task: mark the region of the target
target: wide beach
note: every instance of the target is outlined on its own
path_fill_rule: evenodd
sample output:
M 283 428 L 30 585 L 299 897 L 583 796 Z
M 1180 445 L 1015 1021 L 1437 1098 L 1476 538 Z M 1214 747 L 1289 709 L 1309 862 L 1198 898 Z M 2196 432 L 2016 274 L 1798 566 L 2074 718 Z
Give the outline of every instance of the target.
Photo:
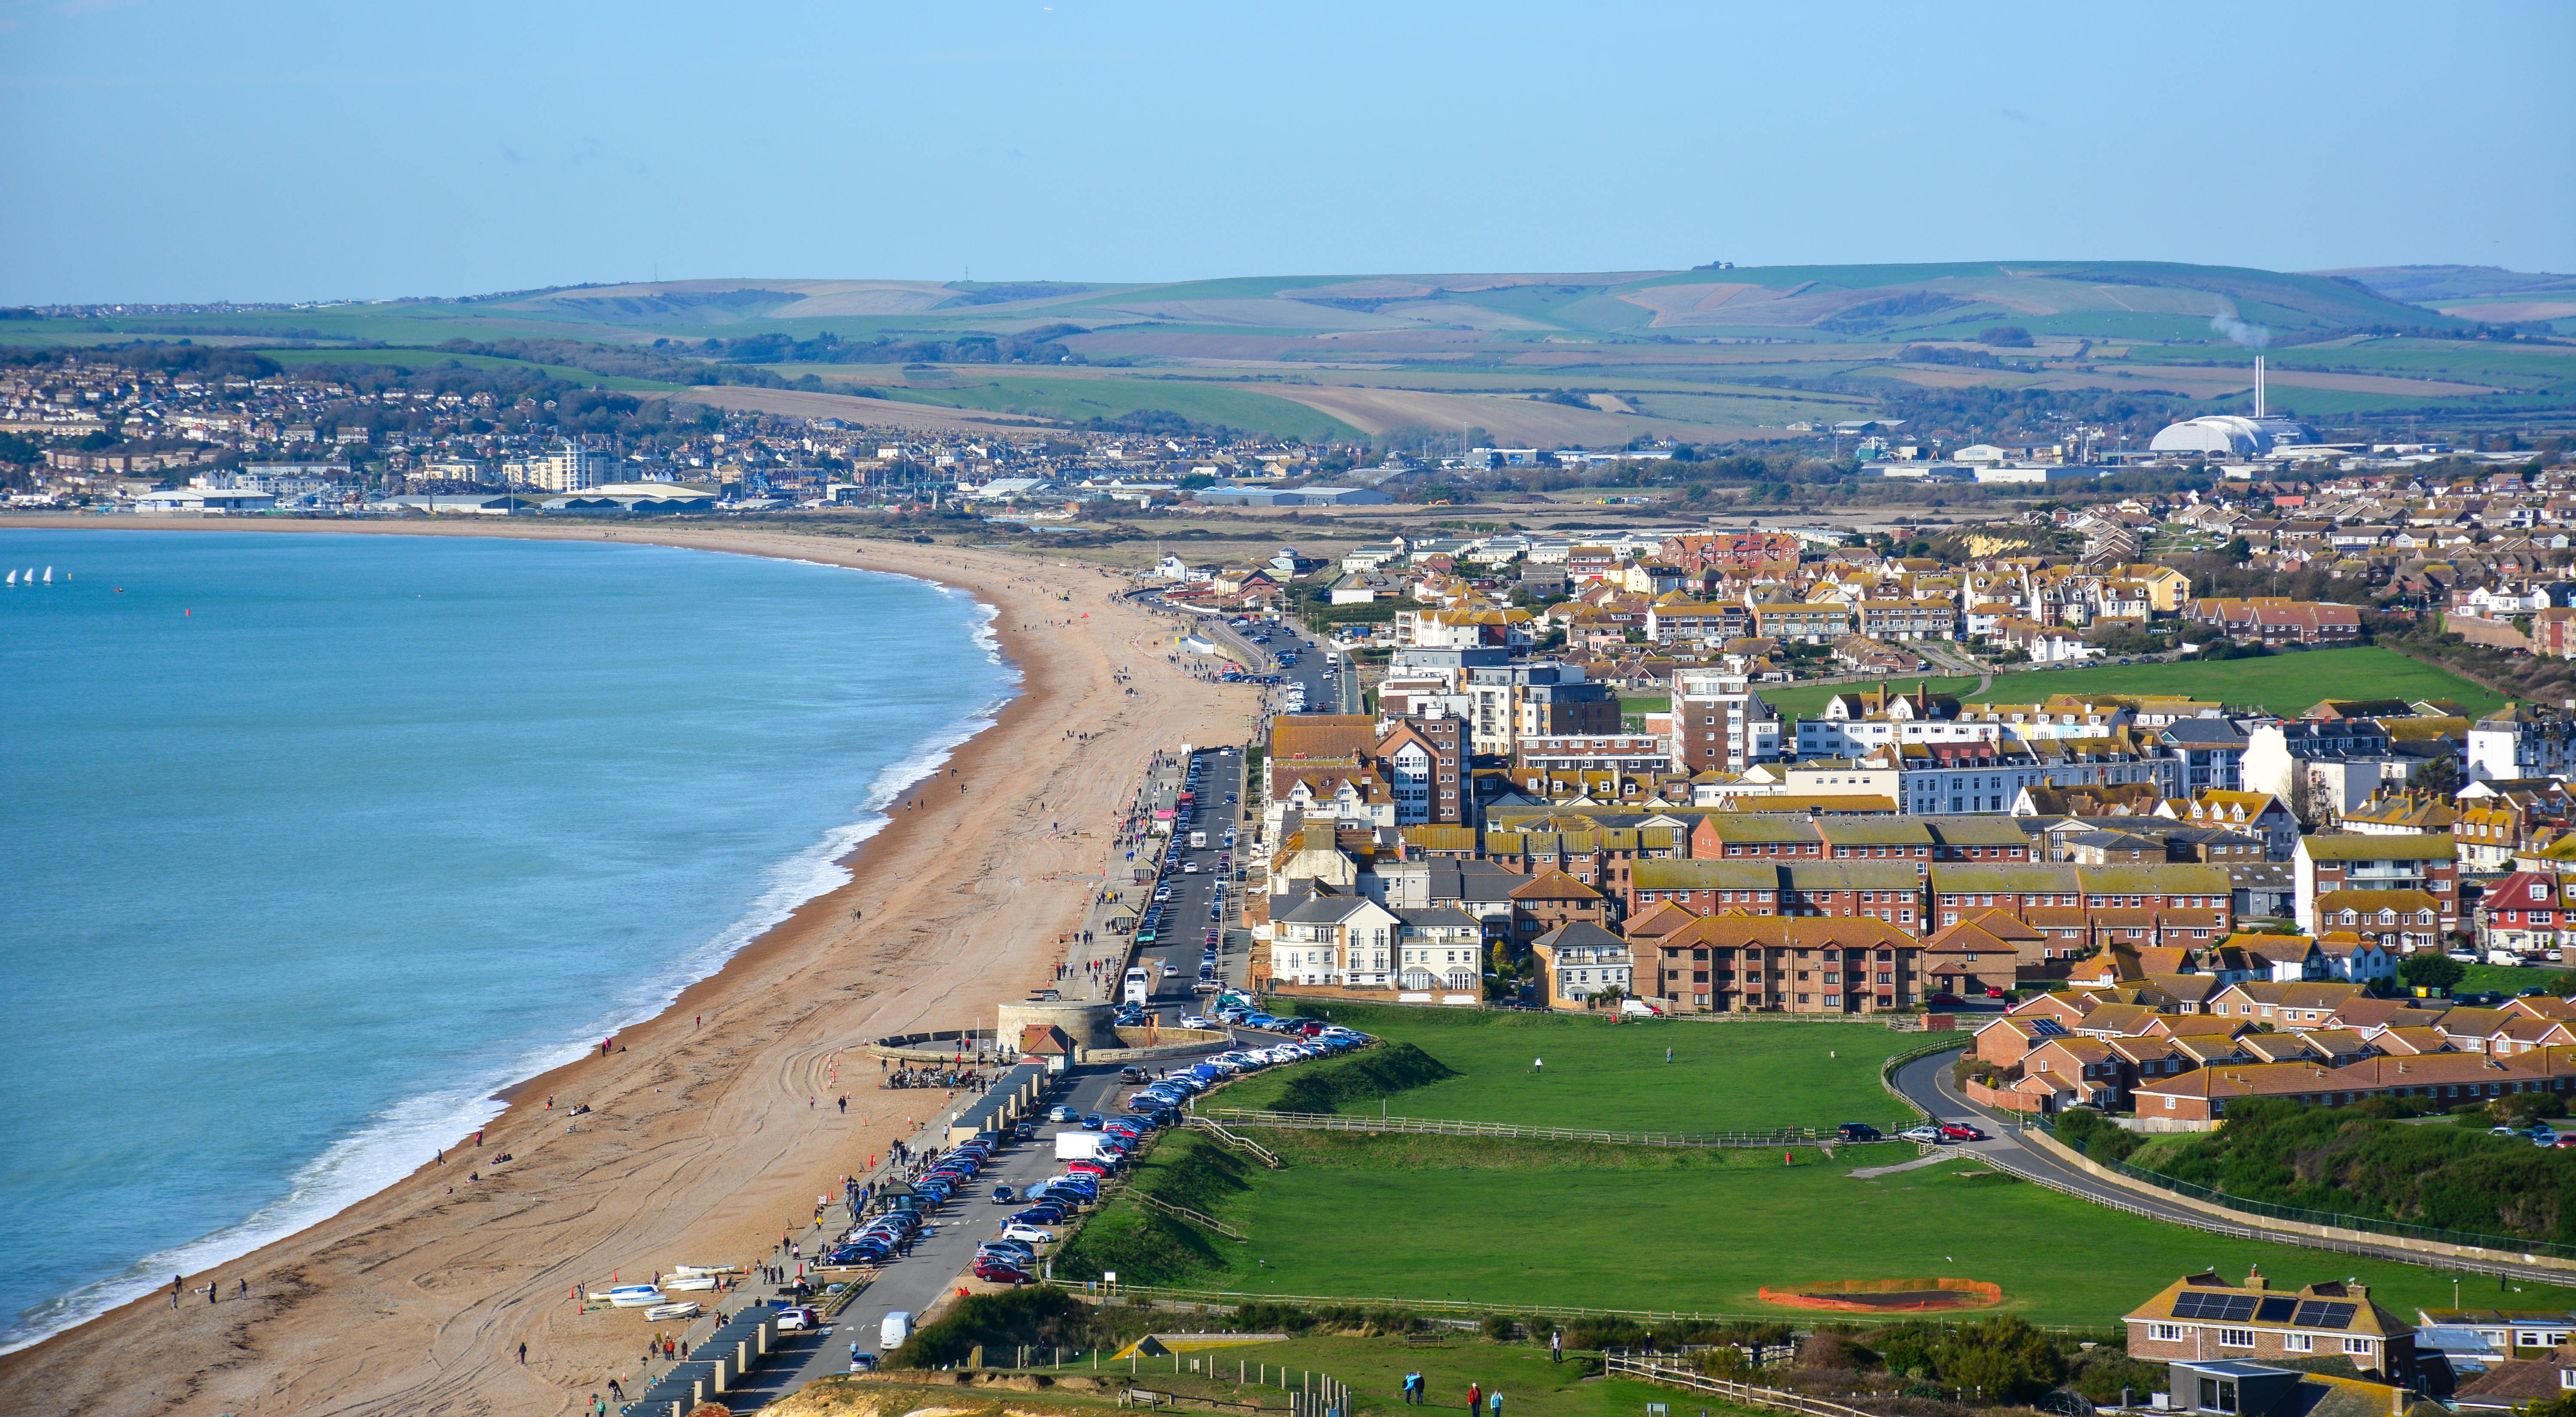
M 1114 599 L 1124 582 L 1092 568 L 964 549 L 784 532 L 514 524 L 468 526 L 169 523 L 169 535 L 364 531 L 646 542 L 861 567 L 939 580 L 996 608 L 995 632 L 1023 677 L 1020 696 L 949 761 L 965 791 L 924 791 L 849 859 L 853 883 L 809 902 L 654 1019 L 619 1036 L 624 1050 L 527 1080 L 491 1127 L 484 1154 L 514 1153 L 506 1172 L 468 1185 L 459 1166 L 432 1166 L 320 1223 L 188 1283 L 250 1281 L 249 1299 L 171 1306 L 146 1298 L 0 1360 L 13 1412 L 551 1412 L 575 1410 L 611 1376 L 632 1374 L 643 1331 L 631 1313 L 578 1314 L 567 1291 L 610 1275 L 755 1258 L 809 1214 L 814 1198 L 929 1113 L 939 1094 L 878 1091 L 860 1044 L 888 1032 L 989 1023 L 993 1006 L 1049 979 L 1093 879 L 1115 853 L 1108 824 L 1149 752 L 1177 743 L 1239 741 L 1254 707 L 1248 691 L 1201 684 L 1164 660 L 1155 619 Z M 576 1104 L 592 1109 L 568 1133 L 563 1113 Z M 31 518 L 8 523 L 62 529 L 79 523 Z M 1134 695 L 1111 675 L 1129 668 Z

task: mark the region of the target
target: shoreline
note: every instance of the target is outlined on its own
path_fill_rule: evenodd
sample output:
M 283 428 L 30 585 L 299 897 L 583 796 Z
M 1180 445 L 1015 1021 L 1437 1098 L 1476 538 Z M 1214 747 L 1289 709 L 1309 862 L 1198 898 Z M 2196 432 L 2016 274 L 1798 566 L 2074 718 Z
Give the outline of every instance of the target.
M 1078 919 L 1084 893 L 1055 870 L 1029 883 L 1033 898 L 951 901 L 924 914 L 888 913 L 888 896 L 920 898 L 930 886 L 949 885 L 950 898 L 981 894 L 970 876 L 916 880 L 903 871 L 921 861 L 954 858 L 981 833 L 991 849 L 989 866 L 1006 870 L 1038 853 L 991 832 L 998 809 L 1044 830 L 1034 813 L 1046 810 L 1067 832 L 1046 832 L 1044 856 L 1096 873 L 1107 837 L 1076 834 L 1114 811 L 1141 752 L 1187 737 L 1209 737 L 1209 718 L 1244 720 L 1177 670 L 1158 675 L 1128 646 L 1102 641 L 1135 640 L 1156 630 L 1149 616 L 1123 608 L 1113 595 L 1124 583 L 1087 566 L 949 547 L 812 535 L 788 530 L 729 531 L 724 528 L 195 522 L 100 527 L 48 517 L 0 517 L 0 528 L 476 536 L 535 540 L 617 541 L 749 554 L 888 573 L 933 583 L 990 610 L 986 626 L 1002 660 L 1019 672 L 1016 690 L 945 758 L 890 794 L 881 810 L 887 822 L 835 861 L 846 881 L 801 901 L 730 953 L 711 972 L 683 986 L 657 1011 L 618 1030 L 622 1051 L 607 1063 L 586 1058 L 542 1071 L 496 1092 L 502 1111 L 489 1124 L 493 1144 L 544 1152 L 523 1157 L 482 1185 L 516 1191 L 522 1179 L 571 1163 L 591 1180 L 598 1164 L 569 1154 L 590 1150 L 560 1133 L 547 1135 L 559 1118 L 546 1110 L 547 1099 L 589 1101 L 593 1134 L 637 1130 L 617 1113 L 641 1105 L 660 1130 L 698 1130 L 700 1136 L 668 1139 L 682 1151 L 709 1152 L 716 1140 L 702 1128 L 678 1123 L 695 1108 L 662 1104 L 663 1090 L 641 1091 L 653 1081 L 672 1082 L 675 1069 L 667 1058 L 656 1068 L 654 1056 L 667 1049 L 696 1056 L 685 1092 L 735 1093 L 755 1059 L 734 1060 L 738 1052 L 791 1054 L 788 1095 L 765 1098 L 742 1117 L 759 1133 L 774 1130 L 769 1111 L 804 1119 L 807 1145 L 773 1151 L 736 1180 L 752 1190 L 808 1194 L 811 1162 L 788 1153 L 811 1149 L 815 1132 L 885 1137 L 904 1107 L 924 1105 L 909 1095 L 858 1090 L 864 1079 L 840 1079 L 837 1059 L 867 1038 L 920 1026 L 971 1026 L 978 1012 L 1050 977 L 1061 946 L 1046 937 L 1058 916 Z M 540 1344 L 530 1337 L 531 1367 L 488 1370 L 463 1386 L 452 1375 L 413 1374 L 414 1380 L 371 1366 L 322 1384 L 337 1400 L 321 1398 L 309 1373 L 293 1380 L 246 1371 L 258 1351 L 279 1360 L 319 1335 L 289 1332 L 309 1329 L 340 1285 L 315 1283 L 312 1270 L 348 1253 L 349 1241 L 393 1229 L 453 1230 L 470 1197 L 437 1193 L 448 1180 L 462 1180 L 429 1166 L 187 1281 L 218 1275 L 228 1288 L 237 1275 L 253 1279 L 253 1301 L 170 1309 L 164 1287 L 0 1356 L 0 1371 L 21 1386 L 42 1381 L 68 1401 L 61 1411 L 206 1412 L 480 1410 L 497 1402 L 514 1410 L 567 1410 L 583 1398 L 567 1386 L 549 1384 L 553 1400 L 528 1387 Z M 1109 792 L 1085 792 L 1051 809 L 1046 785 L 1112 751 L 1095 745 L 1056 755 L 1055 772 L 1008 771 L 1010 752 L 1025 756 L 1078 704 L 1106 699 L 1106 677 L 1073 675 L 1066 649 L 1120 651 L 1112 660 L 1164 681 L 1155 696 L 1160 710 L 1125 728 L 1134 754 L 1113 765 L 1091 762 L 1090 776 L 1107 766 Z M 549 1279 L 512 1296 L 511 1303 L 536 1310 L 547 1292 L 557 1297 L 550 1309 L 502 1326 L 503 1333 L 533 1327 L 557 1344 L 575 1339 L 565 1381 L 594 1386 L 632 1366 L 631 1343 L 580 1342 L 602 1317 L 587 1323 L 560 1304 L 564 1286 Z M 992 957 L 920 958 L 955 951 L 962 941 L 951 938 L 945 951 L 924 937 L 944 921 L 980 942 L 995 923 L 984 917 L 1015 911 L 1020 926 Z M 801 1003 L 784 988 L 806 976 L 875 965 L 837 990 L 848 997 Z M 1004 792 L 943 800 L 917 791 L 940 768 L 953 769 L 962 782 L 1007 782 Z M 1089 615 L 1086 637 L 1024 628 L 1038 604 Z M 720 1211 L 741 1209 L 738 1188 L 708 1198 L 706 1216 L 659 1214 L 661 1229 L 721 1220 Z M 862 1143 L 821 1149 L 836 1152 L 826 1176 L 863 1169 L 868 1149 Z M 714 1035 L 738 1041 L 741 1022 L 771 1034 L 750 1049 L 690 1047 Z M 222 1355 L 173 1339 L 169 1329 L 220 1332 Z M 108 1381 L 96 1360 L 102 1345 L 125 1349 L 122 1381 Z M 415 1332 L 422 1314 L 403 1314 L 410 1306 L 436 1305 L 424 1294 L 380 1316 Z M 835 1036 L 799 1037 L 828 1013 L 856 1015 Z M 718 1255 L 742 1254 L 747 1236 L 687 1241 Z M 814 1086 L 848 1093 L 847 1118 L 816 1104 Z M 507 1263 L 488 1255 L 484 1264 L 495 1272 L 525 1268 L 534 1257 L 514 1252 Z M 582 1237 L 593 1248 L 618 1241 L 593 1220 Z M 600 1101 L 602 1071 L 624 1075 L 613 1101 Z M 430 1244 L 477 1249 L 470 1234 L 431 1237 Z M 644 1206 L 645 1199 L 601 1195 L 586 1204 Z M 278 1298 L 274 1277 L 312 1291 Z M 662 1263 L 699 1262 L 661 1246 Z M 696 1159 L 701 1170 L 725 1169 L 721 1157 Z M 793 1107 L 793 1092 L 807 1090 L 808 1106 Z M 447 1316 L 435 1326 L 443 1333 L 464 1315 Z M 315 1360 L 331 1370 L 343 1365 L 314 1352 Z M 641 1256 L 629 1263 L 651 1269 L 658 1262 Z M 133 1352 L 125 1341 L 130 1334 L 147 1352 Z M 499 1357 L 497 1348 L 483 1354 L 485 1365 Z M 598 1270 L 614 1272 L 610 1255 Z

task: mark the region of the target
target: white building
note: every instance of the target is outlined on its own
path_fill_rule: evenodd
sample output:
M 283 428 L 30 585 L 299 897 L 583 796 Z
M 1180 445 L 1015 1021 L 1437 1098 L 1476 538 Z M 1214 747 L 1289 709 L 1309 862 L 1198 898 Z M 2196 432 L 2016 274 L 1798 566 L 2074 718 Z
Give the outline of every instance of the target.
M 136 500 L 136 509 L 139 514 L 165 516 L 194 515 L 221 515 L 270 510 L 276 506 L 276 495 L 267 492 L 239 489 L 189 488 L 147 493 Z

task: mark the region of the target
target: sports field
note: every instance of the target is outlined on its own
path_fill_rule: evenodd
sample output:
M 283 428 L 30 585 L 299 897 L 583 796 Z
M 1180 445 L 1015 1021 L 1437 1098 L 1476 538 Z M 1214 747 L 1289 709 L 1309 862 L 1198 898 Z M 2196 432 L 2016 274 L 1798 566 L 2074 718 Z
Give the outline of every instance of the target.
M 1153 1275 L 1138 1266 L 1150 1250 L 1131 1247 L 1121 1265 L 1124 1280 L 1276 1294 L 1463 1300 L 1745 1314 L 1790 1312 L 1762 1304 L 1760 1287 L 1838 1279 L 1956 1276 L 1999 1283 L 2008 1308 L 2037 1322 L 2103 1326 L 2176 1277 L 2210 1267 L 2237 1276 L 2256 1263 L 2278 1285 L 2357 1275 L 2394 1312 L 2452 1303 L 2451 1276 L 2432 1269 L 2220 1237 L 2122 1214 L 1984 1170 L 1969 1156 L 1868 1181 L 1849 1178 L 1851 1168 L 1910 1160 L 1916 1149 L 1903 1143 L 1846 1149 L 1828 1163 L 1805 1151 L 1788 1167 L 1779 1151 L 1707 1151 L 1263 1130 L 1259 1137 L 1288 1163 L 1282 1171 L 1237 1164 L 1226 1181 L 1197 1185 L 1192 1201 L 1250 1237 L 1245 1244 L 1214 1238 L 1196 1255 L 1164 1246 L 1171 1270 Z M 2469 1277 L 2462 1300 L 2540 1308 L 2576 1304 L 2576 1289 L 2529 1285 L 2499 1292 L 2496 1280 Z M 1215 1144 L 1184 1135 L 1157 1147 L 1156 1163 L 1177 1152 Z M 1096 1224 L 1132 1225 L 1131 1203 L 1120 1201 Z
M 1739 1131 L 1791 1126 L 1831 1128 L 1845 1121 L 1865 1121 L 1885 1129 L 1914 1123 L 1913 1113 L 1882 1090 L 1877 1073 L 1885 1058 L 1928 1041 L 1923 1034 L 1899 1034 L 1874 1025 L 1773 1021 L 1718 1023 L 1655 1020 L 1614 1024 L 1605 1017 L 1335 1004 L 1299 1006 L 1379 1037 L 1413 1044 L 1461 1075 L 1391 1094 L 1385 1107 L 1392 1115 L 1630 1131 Z M 1279 1068 L 1221 1089 L 1202 1100 L 1205 1107 L 1271 1108 L 1297 1071 Z M 1377 1111 L 1374 1105 L 1345 1105 L 1344 1112 Z

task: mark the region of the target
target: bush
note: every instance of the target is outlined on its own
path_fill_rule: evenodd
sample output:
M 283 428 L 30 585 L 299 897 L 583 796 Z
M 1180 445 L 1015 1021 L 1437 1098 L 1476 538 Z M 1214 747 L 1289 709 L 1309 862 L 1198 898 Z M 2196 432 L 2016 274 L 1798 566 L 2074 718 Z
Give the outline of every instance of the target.
M 2398 973 L 2405 982 L 2413 987 L 2446 990 L 2456 985 L 2466 974 L 2465 966 L 2439 953 L 2421 953 L 2408 958 L 2399 965 Z
M 1512 1342 L 1519 1336 L 1520 1322 L 1512 1316 L 1497 1313 L 1485 1315 L 1480 1326 L 1485 1337 L 1497 1342 Z
M 2142 1145 L 2147 1138 L 2121 1128 L 2101 1113 L 2090 1108 L 2068 1108 L 2058 1116 L 2056 1127 L 2059 1139 L 2097 1162 L 2112 1164 L 2125 1159 Z
M 1089 1346 L 1091 1317 L 1086 1306 L 1056 1285 L 1037 1285 L 1001 1293 L 974 1295 L 960 1301 L 946 1317 L 920 1329 L 884 1359 L 888 1368 L 927 1369 L 962 1361 L 979 1345 L 989 1350 L 1019 1346 Z
M 1457 1075 L 1454 1071 L 1412 1043 L 1395 1043 L 1372 1048 L 1340 1060 L 1297 1070 L 1278 1095 L 1277 1110 L 1327 1114 L 1337 1112 L 1344 1103 L 1375 1099 Z
M 1312 1314 L 1296 1306 L 1267 1301 L 1250 1301 L 1239 1305 L 1228 1320 L 1228 1327 L 1237 1332 L 1285 1332 L 1293 1334 L 1303 1333 L 1314 1326 L 1315 1320 Z
M 2071 1362 L 2068 1383 L 2075 1391 L 2097 1404 L 2112 1404 L 2118 1401 L 2124 1388 L 2131 1390 L 2142 1401 L 2146 1393 L 2163 1390 L 2167 1381 L 2166 1365 L 2133 1359 L 2124 1352 L 2101 1348 L 2088 1352 L 2080 1352 Z

